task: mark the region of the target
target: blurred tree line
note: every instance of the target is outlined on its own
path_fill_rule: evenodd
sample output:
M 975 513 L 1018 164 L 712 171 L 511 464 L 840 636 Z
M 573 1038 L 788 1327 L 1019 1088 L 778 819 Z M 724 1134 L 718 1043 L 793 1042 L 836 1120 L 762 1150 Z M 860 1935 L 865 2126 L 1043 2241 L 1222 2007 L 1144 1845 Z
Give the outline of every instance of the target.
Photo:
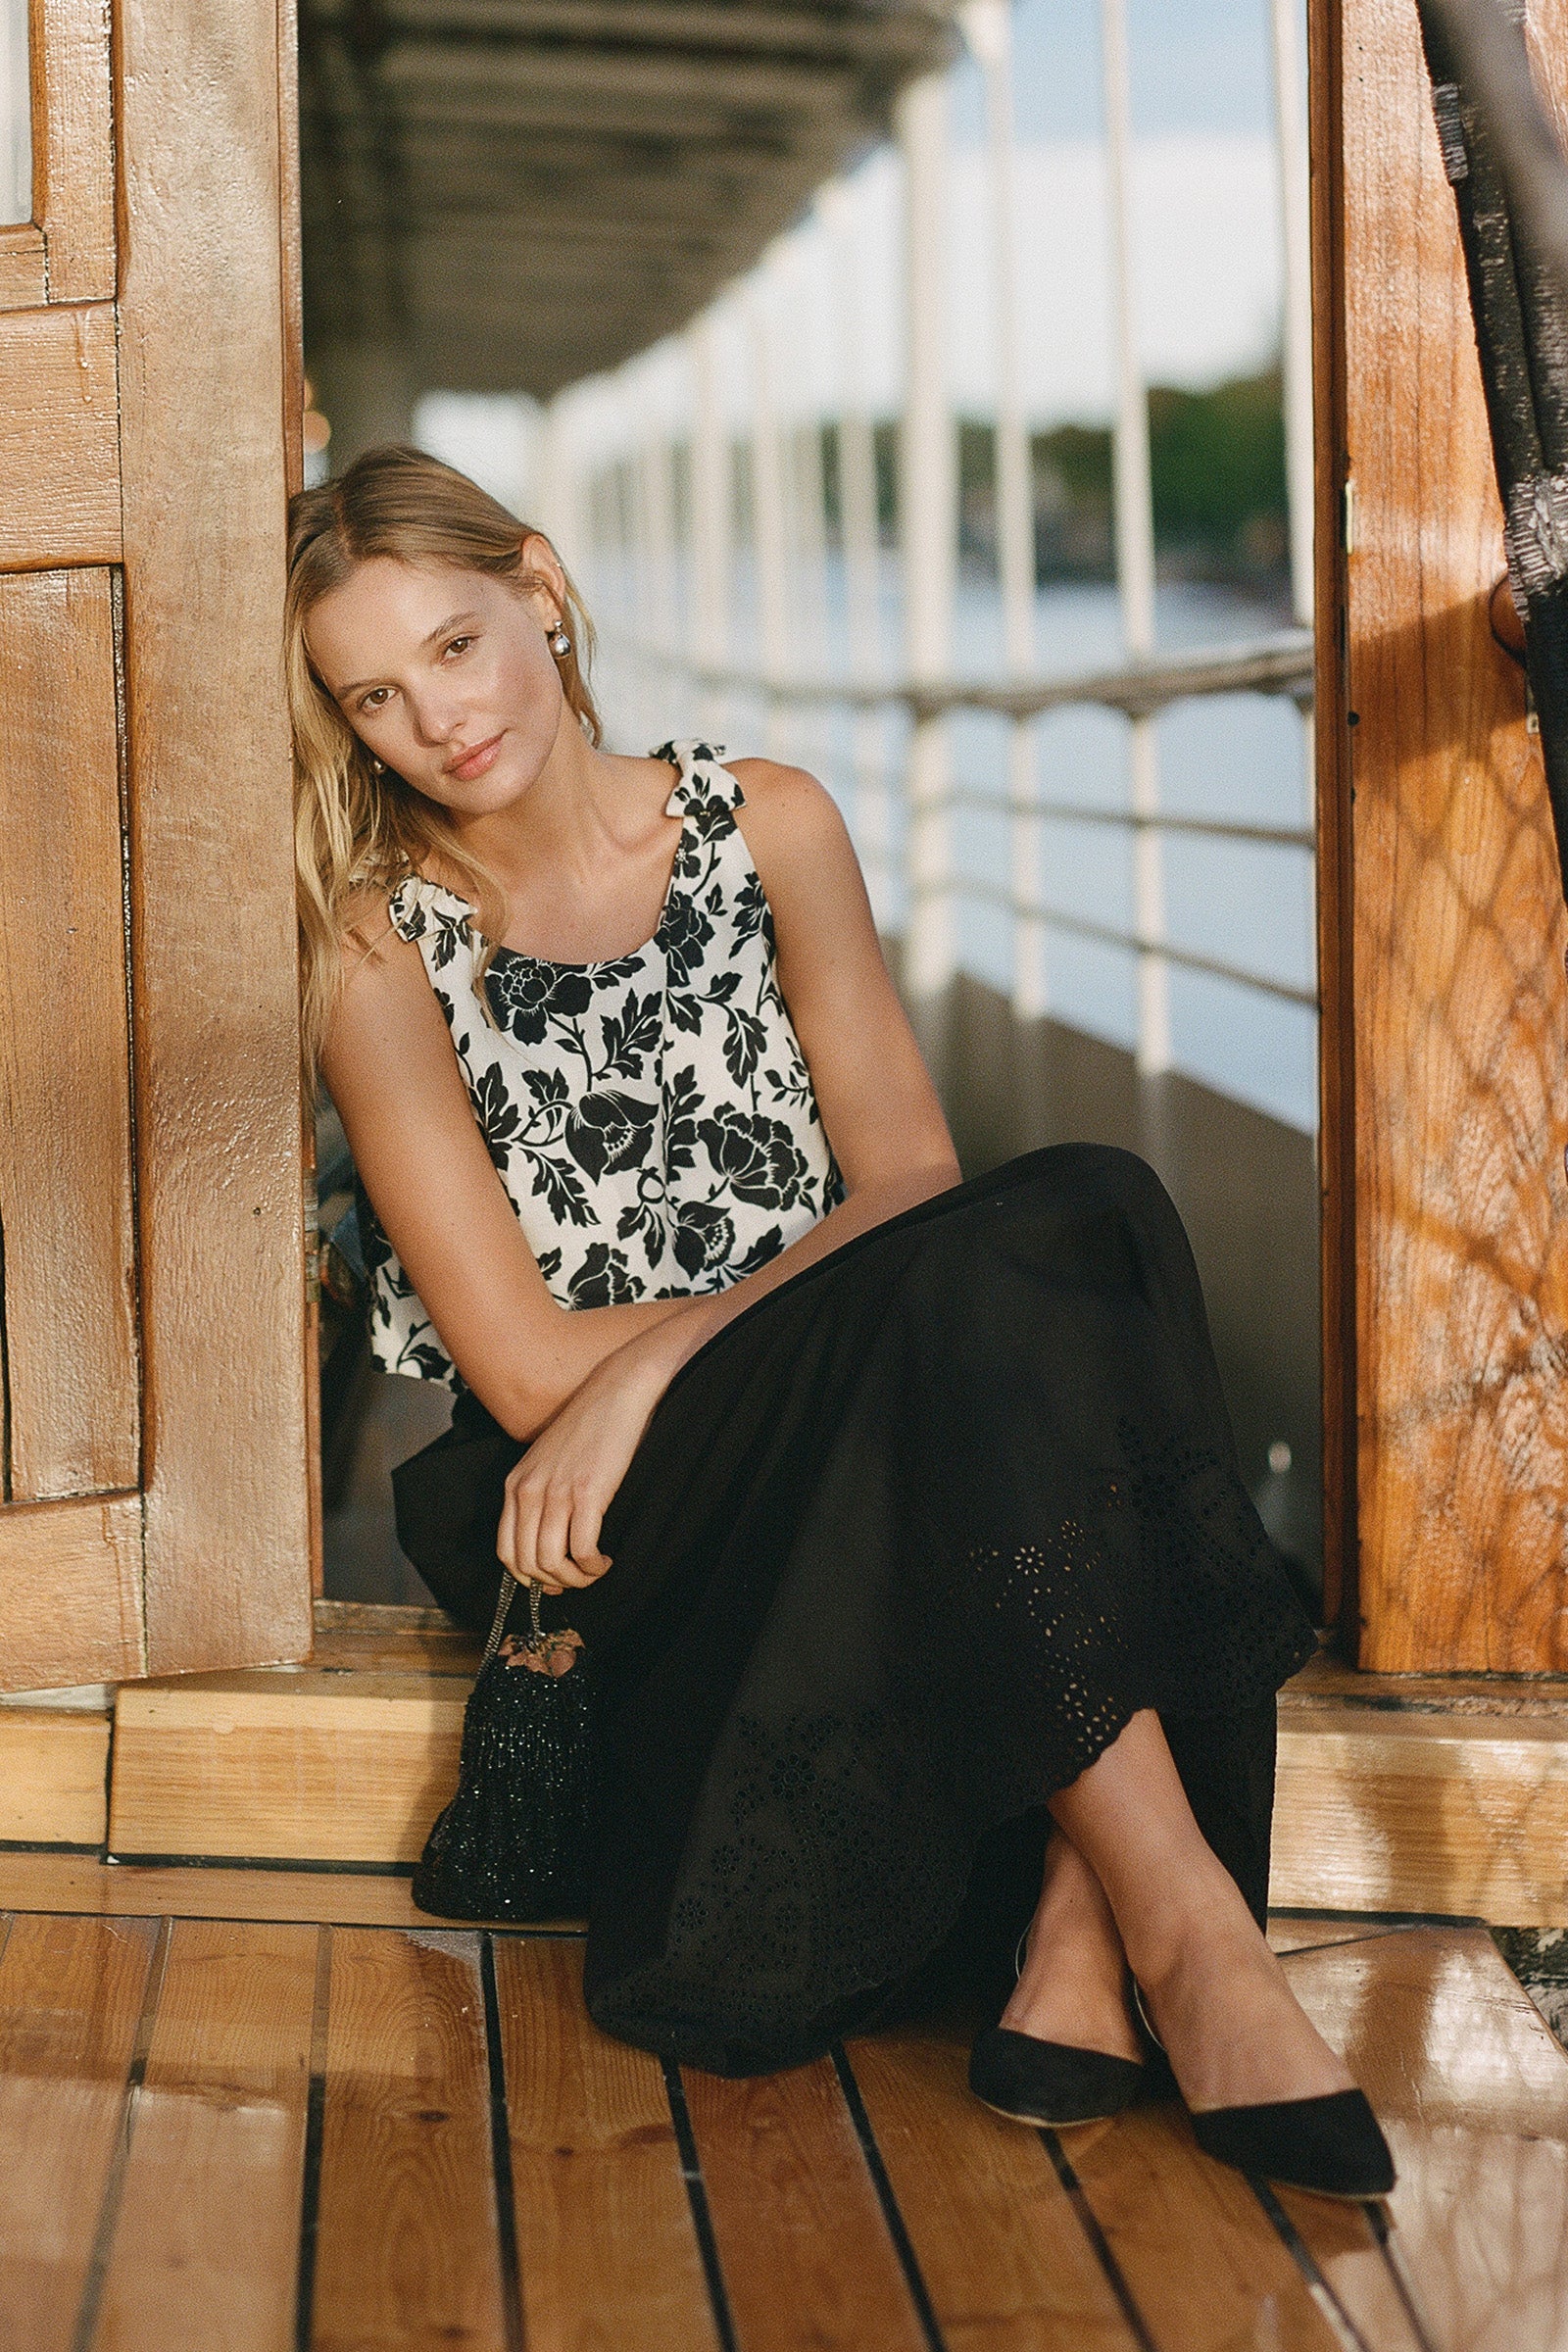
M 1162 573 L 1230 583 L 1272 598 L 1288 593 L 1288 526 L 1281 371 L 1277 367 L 1199 392 L 1154 385 L 1150 392 L 1151 458 L 1156 549 Z M 1113 577 L 1112 437 L 1108 427 L 1064 424 L 1031 436 L 1037 579 L 1105 581 Z M 959 427 L 960 550 L 965 560 L 987 564 L 996 561 L 995 438 L 990 421 L 964 420 Z M 883 531 L 892 536 L 897 511 L 896 425 L 876 427 L 878 490 Z M 823 429 L 829 526 L 837 530 L 837 435 L 831 424 Z

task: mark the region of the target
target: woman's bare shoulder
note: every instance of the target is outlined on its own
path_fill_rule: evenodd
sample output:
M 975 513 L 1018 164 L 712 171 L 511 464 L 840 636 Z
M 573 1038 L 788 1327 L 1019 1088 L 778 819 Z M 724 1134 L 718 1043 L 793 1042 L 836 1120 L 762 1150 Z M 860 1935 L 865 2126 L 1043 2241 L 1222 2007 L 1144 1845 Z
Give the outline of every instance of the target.
M 804 768 L 762 758 L 746 758 L 725 763 L 741 784 L 746 803 L 738 817 L 750 841 L 759 833 L 765 845 L 785 856 L 798 851 L 815 858 L 826 852 L 848 853 L 850 837 L 832 793 L 813 775 Z

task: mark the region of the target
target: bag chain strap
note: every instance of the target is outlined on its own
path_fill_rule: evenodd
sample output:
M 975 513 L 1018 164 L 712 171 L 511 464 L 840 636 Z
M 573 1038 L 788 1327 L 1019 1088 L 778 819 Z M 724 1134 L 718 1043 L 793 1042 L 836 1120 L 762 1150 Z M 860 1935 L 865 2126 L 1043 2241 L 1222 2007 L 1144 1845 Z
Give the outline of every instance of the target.
M 480 1671 L 491 1662 L 499 1650 L 507 1616 L 519 1583 L 526 1583 L 531 1618 L 530 1646 L 537 1646 L 543 1639 L 538 1584 L 532 1581 L 514 1578 L 508 1569 L 504 1574 L 494 1621 L 481 1661 Z

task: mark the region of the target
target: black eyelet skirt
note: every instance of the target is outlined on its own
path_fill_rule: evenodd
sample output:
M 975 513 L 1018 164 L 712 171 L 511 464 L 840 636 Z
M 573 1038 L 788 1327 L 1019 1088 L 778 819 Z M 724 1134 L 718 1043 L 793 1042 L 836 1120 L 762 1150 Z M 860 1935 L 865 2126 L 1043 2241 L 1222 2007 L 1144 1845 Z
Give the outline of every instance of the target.
M 589 1918 L 584 1992 L 603 2029 L 664 2057 L 733 2076 L 812 2060 L 841 2033 L 910 2014 L 962 1984 L 995 1998 L 1037 1895 L 1050 1797 L 1094 1762 L 1138 1709 L 1157 1709 L 1202 1831 L 1260 1919 L 1266 1901 L 1276 1690 L 1314 1650 L 1312 1624 L 1241 1482 L 1192 1251 L 1173 1204 L 1145 1161 L 1110 1148 L 1066 1145 L 1029 1154 L 868 1231 L 747 1309 L 683 1367 L 661 1401 L 604 1526 L 612 1569 L 591 1589 L 545 1601 L 545 1623 L 577 1627 L 600 1665 L 609 1765 Z M 505 1475 L 523 1449 L 466 1396 L 449 1433 L 395 1473 L 400 1542 L 444 1605 L 476 1629 L 488 1627 L 500 1582 L 493 1543 Z

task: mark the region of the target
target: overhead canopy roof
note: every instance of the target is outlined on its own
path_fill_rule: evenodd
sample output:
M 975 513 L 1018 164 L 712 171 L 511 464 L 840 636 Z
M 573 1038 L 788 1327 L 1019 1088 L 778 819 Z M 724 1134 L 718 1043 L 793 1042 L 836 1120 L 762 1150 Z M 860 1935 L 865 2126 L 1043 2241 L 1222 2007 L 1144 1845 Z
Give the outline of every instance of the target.
M 798 215 L 812 191 L 885 132 L 898 87 L 952 53 L 943 0 L 301 0 L 301 131 L 307 346 L 400 346 L 417 383 L 462 391 L 525 391 L 542 398 L 627 358 L 684 324 Z

